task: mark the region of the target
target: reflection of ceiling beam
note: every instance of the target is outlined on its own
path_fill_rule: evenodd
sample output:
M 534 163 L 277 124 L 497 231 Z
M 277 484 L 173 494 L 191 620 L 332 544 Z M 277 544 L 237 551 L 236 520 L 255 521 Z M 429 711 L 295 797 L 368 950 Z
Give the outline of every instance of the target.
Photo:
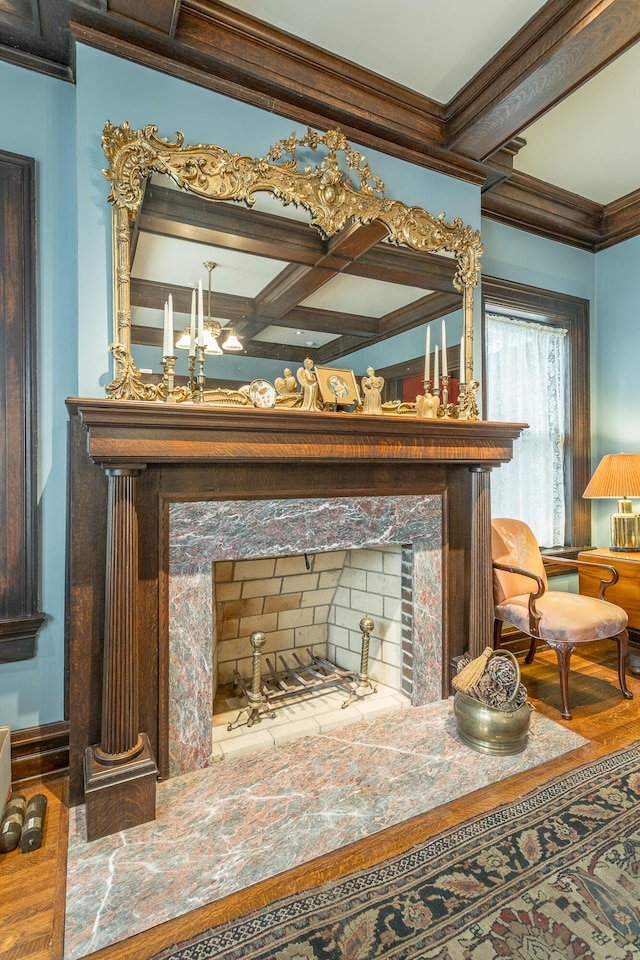
M 198 197 L 186 191 L 159 186 L 153 182 L 148 188 L 138 219 L 138 229 L 155 235 L 188 240 L 211 246 L 218 246 L 246 253 L 312 265 L 322 254 L 326 246 L 318 230 L 303 222 L 250 209 L 239 203 L 213 201 Z
M 325 249 L 312 267 L 290 264 L 259 294 L 255 301 L 256 320 L 239 327 L 238 335 L 246 338 L 255 336 L 260 328 L 272 323 L 276 323 L 293 309 L 332 279 L 351 265 L 352 259 L 358 257 L 380 241 L 388 232 L 382 222 L 376 221 L 368 224 L 351 223 L 328 240 Z
M 306 307 L 293 308 L 285 317 L 278 319 L 278 325 L 289 328 L 330 333 L 350 335 L 357 337 L 368 338 L 379 333 L 379 319 L 335 311 Z
M 406 307 L 386 315 L 380 322 L 380 339 L 398 334 L 419 325 L 424 324 L 460 308 L 461 304 L 459 295 L 438 293 L 410 304 Z

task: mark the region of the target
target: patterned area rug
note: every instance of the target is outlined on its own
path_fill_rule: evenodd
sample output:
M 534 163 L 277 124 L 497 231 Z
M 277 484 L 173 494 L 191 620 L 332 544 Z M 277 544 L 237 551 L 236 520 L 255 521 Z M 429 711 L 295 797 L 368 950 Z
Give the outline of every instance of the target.
M 504 957 L 520 960 L 637 960 L 640 953 L 640 748 L 640 743 L 580 768 L 509 805 L 460 826 L 377 866 L 285 899 L 160 952 L 153 960 L 372 960 L 493 960 Z

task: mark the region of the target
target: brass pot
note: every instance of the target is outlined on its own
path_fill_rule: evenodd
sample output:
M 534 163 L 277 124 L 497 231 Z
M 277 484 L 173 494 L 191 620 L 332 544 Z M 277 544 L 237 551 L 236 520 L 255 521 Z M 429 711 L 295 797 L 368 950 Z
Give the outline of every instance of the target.
M 491 755 L 509 755 L 521 752 L 526 746 L 532 708 L 528 701 L 515 710 L 497 708 L 481 702 L 458 690 L 454 698 L 454 713 L 457 723 L 458 735 L 463 742 L 478 752 Z M 520 685 L 520 675 L 519 666 L 515 657 L 509 650 L 499 651 L 511 657 L 516 667 L 518 681 L 509 702 L 515 698 Z

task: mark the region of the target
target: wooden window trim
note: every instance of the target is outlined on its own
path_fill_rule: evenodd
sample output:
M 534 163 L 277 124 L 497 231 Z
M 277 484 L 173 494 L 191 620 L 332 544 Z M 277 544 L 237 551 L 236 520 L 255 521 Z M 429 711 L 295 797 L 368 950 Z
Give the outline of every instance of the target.
M 486 410 L 486 378 L 484 374 L 486 341 L 485 336 L 485 314 L 494 306 L 524 318 L 528 315 L 541 316 L 550 324 L 564 327 L 567 331 L 570 343 L 570 394 L 568 407 L 569 419 L 567 434 L 567 462 L 568 482 L 566 486 L 567 500 L 566 548 L 588 549 L 591 541 L 591 505 L 582 496 L 591 474 L 589 339 L 589 301 L 580 298 L 497 278 L 482 276 L 482 306 L 483 406 Z
M 45 618 L 39 610 L 36 438 L 37 434 L 36 383 L 35 200 L 35 160 L 0 151 L 0 216 L 4 225 L 0 235 L 0 385 L 0 462 L 0 528 L 3 532 L 0 548 L 0 664 L 35 656 L 36 638 Z

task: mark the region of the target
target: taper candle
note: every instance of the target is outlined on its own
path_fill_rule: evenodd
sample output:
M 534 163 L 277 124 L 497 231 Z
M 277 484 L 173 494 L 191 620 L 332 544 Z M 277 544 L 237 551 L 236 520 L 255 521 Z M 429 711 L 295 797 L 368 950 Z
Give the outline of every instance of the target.
M 200 346 L 204 346 L 204 330 L 203 307 L 203 293 L 202 280 L 199 280 L 198 293 L 198 333 L 197 344 Z
M 465 348 L 464 329 L 461 336 L 460 349 L 460 366 L 459 379 L 461 383 L 466 383 L 465 360 Z
M 438 346 L 436 345 L 434 349 L 434 391 L 439 389 L 439 363 Z
M 169 356 L 169 309 L 168 302 L 165 300 L 164 309 L 163 332 L 163 357 Z
M 191 309 L 190 328 L 190 334 L 189 357 L 195 357 L 195 341 L 196 319 L 196 291 L 194 287 L 192 291 Z
M 424 364 L 424 383 L 428 385 L 430 373 L 430 325 L 427 325 L 426 336 L 425 361 Z M 429 389 L 426 386 L 425 389 Z
M 442 321 L 442 376 L 448 376 L 447 363 L 447 356 L 446 333 L 446 326 L 444 318 Z

